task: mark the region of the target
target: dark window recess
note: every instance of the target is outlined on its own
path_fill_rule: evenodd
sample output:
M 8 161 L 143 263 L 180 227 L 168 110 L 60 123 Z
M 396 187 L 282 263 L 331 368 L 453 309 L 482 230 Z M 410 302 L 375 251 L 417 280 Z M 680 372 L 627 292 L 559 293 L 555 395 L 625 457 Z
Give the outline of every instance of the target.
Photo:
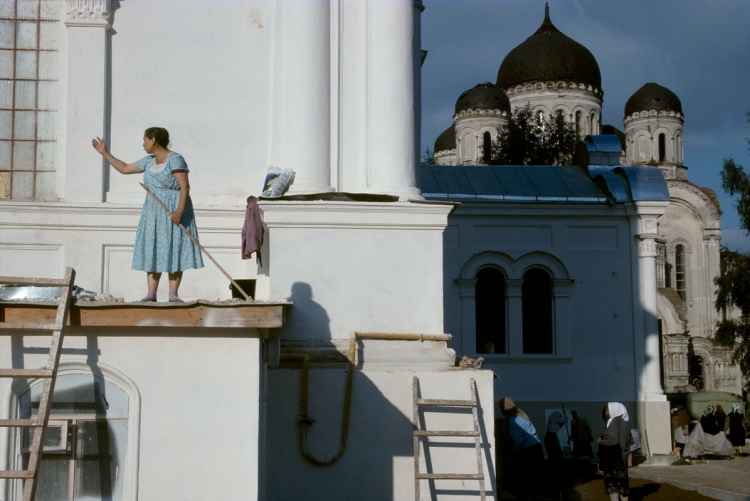
M 476 354 L 506 354 L 506 289 L 505 278 L 499 270 L 492 268 L 485 268 L 476 273 L 477 282 L 475 288 L 476 320 Z
M 524 281 L 522 287 L 523 354 L 553 354 L 552 301 L 552 282 L 548 273 L 541 269 L 534 268 L 526 272 L 523 276 Z
M 685 254 L 685 248 L 682 244 L 675 247 L 675 289 L 684 302 L 686 299 L 686 277 Z
M 489 164 L 491 160 L 491 151 L 492 145 L 491 136 L 490 132 L 485 132 L 483 135 L 483 159 L 485 163 Z
M 659 161 L 661 162 L 665 161 L 666 153 L 665 135 L 662 133 L 663 134 L 659 134 L 658 138 L 659 156 Z

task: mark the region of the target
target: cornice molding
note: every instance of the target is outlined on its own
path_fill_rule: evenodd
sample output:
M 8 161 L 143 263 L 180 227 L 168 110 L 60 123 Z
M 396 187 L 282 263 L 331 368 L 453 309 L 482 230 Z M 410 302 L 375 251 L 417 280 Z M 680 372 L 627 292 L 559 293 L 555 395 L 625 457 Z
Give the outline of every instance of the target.
M 658 111 L 656 110 L 643 110 L 639 112 L 635 112 L 631 115 L 624 117 L 623 122 L 625 124 L 641 118 L 667 117 L 674 118 L 680 122 L 681 124 L 684 123 L 684 116 L 682 113 L 673 111 L 671 110 L 667 111 L 663 110 Z
M 505 89 L 506 94 L 510 97 L 514 95 L 522 94 L 528 92 L 551 90 L 583 91 L 593 94 L 601 99 L 604 91 L 589 84 L 579 83 L 572 81 L 548 81 L 546 82 L 538 81 L 536 82 L 530 82 Z

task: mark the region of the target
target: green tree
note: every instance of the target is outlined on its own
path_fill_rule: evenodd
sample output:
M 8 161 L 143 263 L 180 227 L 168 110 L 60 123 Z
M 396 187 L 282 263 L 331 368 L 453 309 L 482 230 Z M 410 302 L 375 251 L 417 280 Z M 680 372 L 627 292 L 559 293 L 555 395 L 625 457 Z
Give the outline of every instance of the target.
M 491 163 L 497 165 L 570 165 L 579 137 L 573 123 L 567 121 L 562 114 L 546 117 L 542 114 L 535 116 L 531 109 L 529 103 L 525 107 L 516 109 L 508 118 L 507 125 L 502 127 L 492 145 Z
M 437 165 L 437 162 L 435 158 L 434 153 L 428 148 L 427 148 L 424 155 L 422 156 L 421 160 L 422 164 L 429 165 Z
M 750 252 L 736 252 L 723 247 L 721 251 L 721 262 L 722 274 L 714 280 L 718 288 L 715 305 L 718 311 L 728 311 L 733 309 L 739 313 L 739 317 L 724 319 L 718 323 L 715 339 L 719 344 L 728 348 L 735 348 L 733 362 L 739 364 L 744 377 L 750 377 Z M 723 189 L 731 196 L 737 196 L 735 207 L 738 212 L 742 229 L 750 234 L 750 175 L 730 157 L 724 159 L 721 175 Z M 748 113 L 748 122 L 750 122 L 750 113 Z

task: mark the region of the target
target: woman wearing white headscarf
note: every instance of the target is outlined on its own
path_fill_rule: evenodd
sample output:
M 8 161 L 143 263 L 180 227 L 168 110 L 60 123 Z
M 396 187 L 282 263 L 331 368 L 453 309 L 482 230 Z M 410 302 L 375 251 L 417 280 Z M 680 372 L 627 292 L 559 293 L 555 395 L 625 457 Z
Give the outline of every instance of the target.
M 727 415 L 724 430 L 726 435 L 730 442 L 734 447 L 738 454 L 743 454 L 743 448 L 745 441 L 745 426 L 743 420 L 743 416 L 741 412 L 741 407 L 739 403 L 734 403 L 732 406 L 732 411 Z
M 602 456 L 600 460 L 600 466 L 604 472 L 604 483 L 605 493 L 610 496 L 612 501 L 627 501 L 629 494 L 629 481 L 627 469 L 627 457 L 632 442 L 632 438 L 627 411 L 623 404 L 615 402 L 609 402 L 604 410 L 604 415 L 607 419 L 607 430 L 604 435 L 597 440 Z

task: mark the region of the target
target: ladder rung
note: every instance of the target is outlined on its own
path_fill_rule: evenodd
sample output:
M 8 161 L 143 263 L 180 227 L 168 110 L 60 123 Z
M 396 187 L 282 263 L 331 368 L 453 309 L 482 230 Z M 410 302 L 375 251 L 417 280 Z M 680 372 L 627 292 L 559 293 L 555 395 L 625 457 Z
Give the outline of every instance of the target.
M 34 479 L 34 471 L 30 470 L 0 470 L 0 478 L 9 479 Z
M 36 420 L 30 419 L 0 419 L 0 427 L 44 427 L 43 423 Z
M 433 399 L 417 399 L 416 404 L 419 406 L 430 406 L 453 407 L 474 407 L 477 405 L 470 400 L 455 400 Z
M 52 287 L 61 287 L 70 285 L 69 282 L 64 279 L 31 278 L 29 277 L 20 277 L 0 276 L 0 284 L 14 286 L 39 286 L 43 287 L 47 286 Z
M 414 476 L 418 479 L 464 479 L 483 480 L 485 475 L 475 474 L 459 474 L 443 473 L 433 474 L 423 473 L 419 473 Z
M 0 369 L 0 377 L 27 378 L 49 378 L 53 377 L 53 372 L 49 370 L 45 369 Z
M 445 436 L 468 437 L 475 437 L 480 436 L 480 433 L 476 431 L 436 431 L 418 430 L 414 430 L 414 436 Z
M 36 323 L 14 322 L 0 322 L 0 329 L 32 330 L 52 331 L 57 330 L 61 330 L 61 327 L 54 323 Z

